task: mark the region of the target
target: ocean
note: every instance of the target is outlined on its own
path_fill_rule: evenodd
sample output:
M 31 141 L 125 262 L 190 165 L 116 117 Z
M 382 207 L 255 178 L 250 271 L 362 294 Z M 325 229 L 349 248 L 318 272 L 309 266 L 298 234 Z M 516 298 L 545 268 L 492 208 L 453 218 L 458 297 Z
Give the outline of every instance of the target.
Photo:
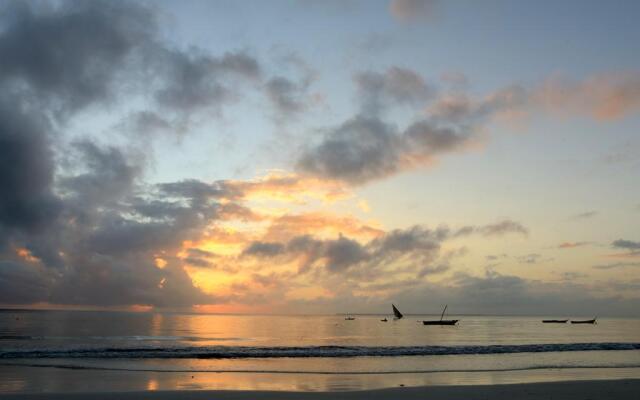
M 77 311 L 27 311 L 5 310 L 0 313 L 0 393 L 56 391 L 87 391 L 102 387 L 111 390 L 183 389 L 355 390 L 405 385 L 444 384 L 484 384 L 560 380 L 640 377 L 640 319 L 601 318 L 596 325 L 542 324 L 543 317 L 509 316 L 450 316 L 461 320 L 456 326 L 424 326 L 420 320 L 440 317 L 409 315 L 401 320 L 382 322 L 383 315 L 358 315 L 350 322 L 340 315 L 226 315 Z

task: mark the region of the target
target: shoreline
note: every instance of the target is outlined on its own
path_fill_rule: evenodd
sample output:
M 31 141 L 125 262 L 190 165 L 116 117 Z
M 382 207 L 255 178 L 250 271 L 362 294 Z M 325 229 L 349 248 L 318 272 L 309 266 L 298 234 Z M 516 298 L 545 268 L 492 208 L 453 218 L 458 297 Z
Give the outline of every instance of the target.
M 74 399 L 78 400 L 89 399 L 114 399 L 133 400 L 156 399 L 167 400 L 182 399 L 193 400 L 208 399 L 229 400 L 260 399 L 264 400 L 291 399 L 315 400 L 344 399 L 390 400 L 400 398 L 407 400 L 428 398 L 432 400 L 449 400 L 458 399 L 475 400 L 495 398 L 531 400 L 546 399 L 564 399 L 569 400 L 588 399 L 626 399 L 636 397 L 640 391 L 640 379 L 572 381 L 491 385 L 428 386 L 392 388 L 358 391 L 332 391 L 320 392 L 286 391 L 204 390 L 140 391 L 117 392 L 45 393 L 11 394 L 1 396 L 9 400 Z
M 561 382 L 640 381 L 640 368 L 623 368 L 589 369 L 555 368 L 532 370 L 489 372 L 484 371 L 380 374 L 324 374 L 203 372 L 177 372 L 69 369 L 17 366 L 0 366 L 0 397 L 33 393 L 40 393 L 55 396 L 62 393 L 141 393 L 149 391 L 184 391 L 276 392 L 280 393 L 291 392 L 300 393 L 372 391 L 394 388 L 441 387 L 473 387 L 503 385 L 524 385 L 549 384 Z

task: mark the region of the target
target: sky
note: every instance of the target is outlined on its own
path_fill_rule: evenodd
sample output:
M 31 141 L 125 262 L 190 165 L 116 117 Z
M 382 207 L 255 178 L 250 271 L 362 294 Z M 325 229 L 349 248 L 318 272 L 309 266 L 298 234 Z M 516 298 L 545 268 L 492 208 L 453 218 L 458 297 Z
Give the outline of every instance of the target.
M 236 313 L 388 313 L 391 301 L 408 313 L 436 313 L 447 303 L 452 313 L 640 316 L 640 51 L 639 3 L 635 1 L 559 1 L 555 2 L 431 0 L 113 1 L 2 1 L 0 16 L 0 307 L 148 310 Z

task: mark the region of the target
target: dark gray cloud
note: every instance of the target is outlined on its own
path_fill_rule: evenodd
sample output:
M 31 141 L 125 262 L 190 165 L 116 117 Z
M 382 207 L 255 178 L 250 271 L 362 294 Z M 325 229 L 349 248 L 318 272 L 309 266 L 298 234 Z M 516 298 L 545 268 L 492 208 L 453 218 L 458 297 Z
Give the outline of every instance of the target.
M 340 179 L 352 183 L 363 183 L 370 180 L 393 173 L 399 169 L 402 141 L 393 127 L 375 118 L 358 117 L 346 122 L 334 130 L 328 133 L 318 145 L 307 149 L 300 157 L 297 164 L 298 168 L 305 172 L 333 179 Z
M 466 98 L 463 104 L 449 100 L 447 96 L 443 96 L 427 109 L 427 116 L 412 123 L 402 130 L 382 120 L 382 115 L 390 104 L 423 104 L 432 97 L 433 92 L 414 71 L 392 68 L 384 74 L 370 72 L 361 74 L 356 77 L 363 109 L 354 117 L 335 127 L 326 129 L 318 141 L 313 141 L 304 148 L 297 160 L 296 167 L 300 172 L 331 179 L 344 181 L 356 185 L 383 178 L 407 170 L 436 163 L 442 155 L 470 148 L 481 141 L 479 133 L 484 123 L 496 113 L 520 106 L 526 99 L 526 93 L 520 87 L 508 87 L 477 101 Z
M 186 51 L 162 49 L 159 66 L 167 75 L 154 96 L 159 105 L 173 112 L 177 111 L 188 112 L 208 107 L 215 107 L 234 98 L 235 94 L 229 85 L 224 84 L 222 78 L 235 77 L 257 80 L 260 75 L 260 68 L 256 60 L 244 53 L 228 53 L 221 57 L 214 57 L 194 51 Z
M 330 272 L 340 272 L 365 260 L 368 258 L 368 254 L 357 241 L 341 236 L 336 241 L 328 241 L 325 249 L 326 267 Z
M 507 234 L 520 234 L 526 236 L 528 235 L 529 231 L 524 225 L 519 222 L 508 219 L 504 219 L 495 223 L 478 226 L 466 226 L 458 229 L 454 234 L 454 236 L 465 236 L 473 234 L 479 234 L 486 237 L 499 236 Z
M 74 164 L 85 165 L 86 171 L 77 175 L 62 177 L 59 182 L 59 188 L 72 196 L 82 197 L 81 201 L 87 204 L 103 204 L 110 201 L 118 201 L 129 192 L 134 185 L 134 181 L 141 171 L 141 166 L 132 164 L 118 148 L 112 146 L 101 147 L 95 143 L 87 141 L 80 141 L 73 144 L 80 157 L 79 162 Z
M 260 242 L 252 242 L 243 252 L 244 255 L 252 255 L 262 257 L 271 257 L 279 255 L 284 251 L 285 247 L 282 243 Z
M 622 239 L 618 239 L 618 240 L 613 241 L 611 245 L 616 248 L 630 250 L 640 250 L 640 242 L 637 242 L 629 240 Z
M 276 76 L 268 80 L 265 86 L 266 95 L 278 112 L 284 115 L 293 115 L 304 110 L 306 106 L 305 92 L 306 88 L 283 76 Z
M 516 257 L 517 261 L 521 263 L 531 264 L 535 264 L 539 262 L 541 260 L 542 256 L 541 254 L 537 253 L 532 253 L 525 255 Z
M 437 264 L 439 265 L 430 266 L 426 266 L 419 270 L 418 274 L 418 278 L 422 278 L 426 276 L 438 274 L 446 272 L 450 270 L 450 266 L 446 264 Z
M 640 298 L 636 297 L 625 298 L 618 296 L 594 295 L 594 287 L 576 283 L 571 280 L 565 280 L 555 283 L 546 283 L 498 273 L 488 270 L 483 277 L 458 272 L 448 284 L 437 284 L 426 283 L 413 287 L 406 287 L 390 295 L 390 299 L 380 299 L 381 307 L 385 307 L 383 302 L 392 299 L 403 306 L 402 310 L 408 313 L 421 312 L 439 313 L 443 304 L 449 304 L 449 312 L 460 315 L 465 313 L 500 314 L 576 316 L 585 314 L 598 315 L 637 316 Z
M 470 141 L 470 132 L 462 131 L 451 128 L 434 126 L 428 121 L 415 122 L 402 132 L 378 119 L 358 116 L 326 134 L 318 145 L 307 147 L 298 160 L 297 167 L 303 172 L 332 179 L 341 180 L 354 184 L 361 184 L 388 176 L 409 168 L 434 162 L 439 155 L 462 149 Z
M 183 197 L 193 199 L 203 199 L 211 197 L 220 197 L 225 192 L 216 184 L 212 184 L 193 179 L 188 179 L 183 181 L 160 184 L 158 186 L 161 191 L 170 196 Z
M 494 224 L 490 224 L 480 227 L 479 230 L 483 236 L 497 236 L 502 235 L 508 233 L 518 233 L 524 235 L 528 235 L 528 229 L 518 222 L 510 220 L 504 220 Z
M 611 269 L 623 268 L 628 267 L 640 267 L 640 262 L 614 262 L 616 263 L 602 264 L 598 265 L 594 265 L 593 268 L 598 269 L 606 270 Z
M 177 306 L 217 302 L 218 298 L 205 294 L 193 285 L 181 265 L 207 262 L 208 256 L 191 254 L 185 262 L 167 257 L 160 268 L 155 262 L 159 251 L 177 252 L 185 240 L 197 238 L 215 218 L 236 218 L 247 211 L 241 206 L 216 202 L 224 194 L 232 196 L 234 192 L 222 183 L 207 184 L 195 180 L 148 186 L 141 182 L 144 157 L 113 145 L 103 145 L 96 141 L 80 140 L 67 144 L 64 130 L 84 109 L 97 106 L 108 107 L 125 94 L 155 99 L 154 109 L 130 112 L 130 122 L 136 131 L 170 131 L 196 111 L 215 110 L 235 95 L 238 82 L 258 82 L 262 73 L 255 59 L 243 52 L 229 52 L 219 56 L 205 54 L 196 49 L 182 50 L 168 45 L 160 39 L 155 10 L 134 2 L 81 2 L 61 1 L 52 4 L 15 2 L 4 5 L 0 19 L 0 159 L 0 288 L 3 303 L 48 302 L 62 304 L 118 305 L 139 304 Z
M 613 248 L 627 250 L 627 253 L 620 254 L 620 256 L 632 257 L 636 257 L 640 256 L 640 242 L 633 241 L 624 239 L 619 239 L 612 242 L 611 245 Z
M 596 216 L 599 212 L 592 210 L 573 215 L 569 218 L 572 220 L 579 220 L 588 219 Z
M 434 94 L 435 90 L 428 86 L 420 75 L 409 69 L 398 67 L 392 67 L 383 73 L 369 71 L 356 74 L 354 78 L 358 91 L 358 99 L 361 104 L 362 110 L 365 115 L 375 116 L 379 114 L 388 107 L 393 104 L 420 106 Z
M 278 123 L 287 122 L 295 118 L 304 111 L 308 110 L 313 106 L 321 103 L 322 96 L 318 93 L 311 93 L 311 86 L 318 77 L 318 72 L 299 55 L 296 53 L 288 53 L 278 58 L 279 68 L 279 74 L 268 79 L 264 85 L 264 91 L 267 99 L 275 111 L 274 117 Z
M 407 229 L 399 229 L 390 231 L 364 244 L 342 235 L 335 239 L 321 239 L 306 235 L 295 237 L 286 242 L 254 242 L 244 250 L 243 255 L 249 255 L 260 258 L 268 258 L 279 257 L 280 262 L 297 260 L 299 274 L 318 273 L 331 277 L 336 275 L 356 279 L 360 282 L 370 282 L 383 275 L 394 271 L 411 274 L 419 278 L 448 271 L 448 260 L 462 253 L 456 251 L 440 255 L 441 243 L 451 237 L 449 229 L 442 227 L 433 230 L 419 226 L 414 226 Z
M 15 262 L 0 260 L 0 300 L 0 304 L 31 304 L 47 298 L 50 288 L 50 282 L 44 273 L 35 268 L 28 268 L 19 263 Z
M 155 15 L 151 10 L 131 2 L 112 2 L 102 1 L 80 2 L 63 1 L 59 6 L 46 6 L 41 3 L 12 2 L 3 8 L 0 38 L 0 57 L 3 67 L 0 73 L 0 85 L 29 94 L 28 101 L 45 102 L 49 112 L 68 112 L 102 101 L 112 96 L 117 86 L 114 82 L 136 47 L 151 40 L 156 31 Z
M 55 197 L 51 189 L 54 168 L 53 155 L 50 146 L 50 140 L 47 134 L 48 124 L 37 114 L 22 109 L 8 98 L 0 98 L 0 193 L 0 228 L 13 229 L 36 230 L 43 227 L 56 217 L 60 207 L 59 201 Z

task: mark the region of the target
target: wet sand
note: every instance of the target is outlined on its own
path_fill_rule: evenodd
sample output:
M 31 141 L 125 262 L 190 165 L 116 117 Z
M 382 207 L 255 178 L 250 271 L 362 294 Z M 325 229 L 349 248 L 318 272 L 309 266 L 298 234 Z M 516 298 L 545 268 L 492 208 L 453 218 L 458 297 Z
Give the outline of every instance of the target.
M 205 399 L 230 400 L 259 399 L 266 400 L 289 399 L 315 400 L 344 399 L 390 400 L 395 399 L 411 400 L 416 399 L 444 400 L 516 399 L 526 400 L 551 399 L 581 400 L 612 399 L 628 399 L 637 398 L 640 394 L 640 380 L 604 380 L 600 381 L 581 381 L 534 383 L 501 385 L 407 387 L 375 390 L 340 392 L 296 392 L 274 391 L 154 391 L 132 392 L 64 393 L 24 394 L 6 395 L 2 398 L 9 400 L 39 400 L 43 399 L 60 400 L 64 399 L 79 400 L 89 399 L 93 400 L 110 399 L 137 400 L 151 399 L 170 400 L 178 399 L 195 400 Z

